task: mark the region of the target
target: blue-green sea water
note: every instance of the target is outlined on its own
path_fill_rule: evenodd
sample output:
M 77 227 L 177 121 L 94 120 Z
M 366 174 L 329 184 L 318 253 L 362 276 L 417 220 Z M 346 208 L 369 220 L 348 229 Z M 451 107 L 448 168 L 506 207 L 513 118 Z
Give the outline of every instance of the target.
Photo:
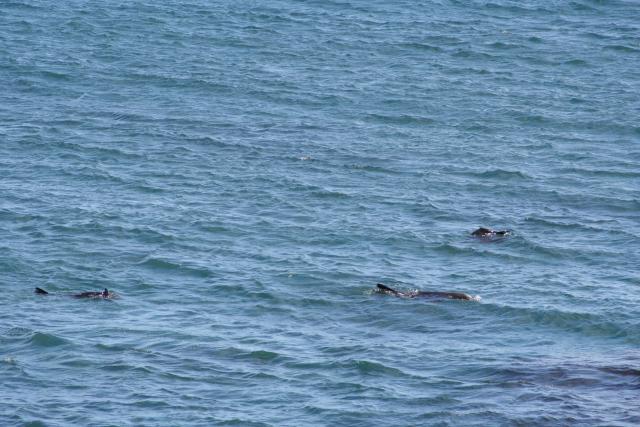
M 634 426 L 640 423 L 640 7 L 636 0 L 514 1 L 505 0 L 185 1 L 1 0 L 0 5 L 0 426 L 568 426 Z M 403 290 L 453 290 L 481 296 L 480 302 L 400 299 L 371 292 L 378 281 Z M 475 240 L 468 235 L 478 226 L 513 229 L 513 236 L 498 242 Z M 67 294 L 107 288 L 121 296 L 113 300 L 77 300 Z M 53 293 L 49 296 L 33 295 L 36 285 Z

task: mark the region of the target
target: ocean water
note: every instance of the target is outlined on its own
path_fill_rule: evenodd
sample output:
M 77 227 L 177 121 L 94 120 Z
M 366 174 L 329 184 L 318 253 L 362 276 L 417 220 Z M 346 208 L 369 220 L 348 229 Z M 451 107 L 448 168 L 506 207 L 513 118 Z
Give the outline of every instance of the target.
M 640 8 L 636 0 L 514 1 L 501 0 L 381 1 L 179 1 L 1 0 L 0 13 L 0 425 L 5 426 L 556 426 L 634 426 L 640 423 Z M 371 292 L 378 281 L 403 290 L 453 290 L 481 296 L 480 302 L 399 299 Z M 479 226 L 512 229 L 512 237 L 491 243 L 472 239 L 468 234 Z M 107 287 L 121 297 L 113 300 L 76 300 L 67 294 Z M 36 285 L 54 294 L 47 297 L 33 295 Z

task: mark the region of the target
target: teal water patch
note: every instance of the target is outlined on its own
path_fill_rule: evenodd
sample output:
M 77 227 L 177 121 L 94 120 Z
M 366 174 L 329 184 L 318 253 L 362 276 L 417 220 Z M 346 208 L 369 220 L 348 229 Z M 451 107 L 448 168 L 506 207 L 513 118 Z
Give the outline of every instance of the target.
M 518 4 L 507 0 L 427 3 L 400 1 L 265 1 L 256 5 L 206 1 L 114 4 L 73 0 L 63 4 L 24 0 L 0 4 L 0 265 L 2 288 L 0 295 L 0 425 L 377 425 L 638 425 L 636 352 L 638 343 L 639 293 L 640 128 L 637 122 L 639 13 L 632 1 L 583 1 Z M 372 292 L 379 281 L 404 290 L 463 292 L 483 298 L 473 302 L 392 298 Z M 479 226 L 513 230 L 507 239 L 479 240 L 469 235 Z M 72 294 L 109 288 L 121 297 L 110 301 L 74 299 Z M 33 295 L 35 286 L 49 290 L 51 296 Z
M 52 347 L 63 346 L 68 343 L 68 341 L 60 337 L 50 334 L 37 332 L 30 338 L 29 343 L 36 348 L 39 347 L 47 348 Z

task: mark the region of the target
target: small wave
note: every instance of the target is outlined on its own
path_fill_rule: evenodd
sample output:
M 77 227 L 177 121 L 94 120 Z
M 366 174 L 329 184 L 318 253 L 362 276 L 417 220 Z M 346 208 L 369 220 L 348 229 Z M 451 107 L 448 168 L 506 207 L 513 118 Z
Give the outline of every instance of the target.
M 572 66 L 580 66 L 580 67 L 589 65 L 588 64 L 588 62 L 584 60 L 580 59 L 574 59 L 566 61 L 565 60 L 564 64 Z
M 524 218 L 525 222 L 556 228 L 558 227 L 563 228 L 570 230 L 578 230 L 580 229 L 592 231 L 603 231 L 607 232 L 610 230 L 603 229 L 599 227 L 595 227 L 580 223 L 576 222 L 566 222 L 555 220 L 551 218 L 545 218 L 529 216 Z M 618 233 L 621 232 L 617 230 L 614 232 Z
M 366 116 L 367 120 L 371 121 L 385 124 L 406 125 L 430 125 L 435 123 L 435 120 L 427 117 L 421 116 L 406 115 L 406 114 L 394 116 L 390 115 L 376 114 L 370 114 Z
M 556 366 L 541 366 L 537 364 L 515 364 L 509 367 L 489 368 L 482 368 L 475 374 L 480 381 L 499 382 L 504 387 L 525 387 L 529 388 L 533 385 L 540 385 L 574 389 L 578 387 L 591 388 L 613 388 L 621 390 L 636 390 L 640 370 L 623 366 L 601 366 L 569 363 Z M 541 395 L 537 393 L 532 394 L 522 395 L 521 399 L 534 400 L 540 398 L 552 398 L 549 396 Z
M 355 367 L 360 373 L 365 374 L 370 374 L 374 375 L 379 373 L 382 374 L 386 374 L 394 376 L 404 376 L 408 375 L 401 370 L 396 368 L 390 367 L 381 363 L 365 360 L 353 360 L 349 362 L 348 361 L 347 366 Z
M 517 255 L 513 253 L 500 253 L 487 249 L 487 245 L 483 245 L 481 250 L 475 243 L 479 241 L 469 236 L 469 240 L 473 240 L 474 246 L 458 246 L 447 243 L 433 247 L 436 251 L 448 254 L 460 256 L 476 256 L 480 255 L 484 257 L 494 257 L 498 259 L 515 261 L 528 262 L 530 258 Z M 484 241 L 481 243 L 499 243 L 506 242 L 508 239 L 495 239 L 497 240 Z
M 135 405 L 141 408 L 147 408 L 155 410 L 159 410 L 163 409 L 172 408 L 172 406 L 167 402 L 163 400 L 153 399 L 148 399 L 144 399 L 136 400 Z
M 539 114 L 535 114 L 525 113 L 517 111 L 513 111 L 512 115 L 515 119 L 524 124 L 536 125 L 545 124 L 551 122 L 549 118 Z
M 39 347 L 54 347 L 64 345 L 69 343 L 68 341 L 62 338 L 55 335 L 51 334 L 37 332 L 33 334 L 33 335 L 29 341 L 32 344 Z
M 612 250 L 604 250 L 594 246 L 590 247 L 565 246 L 563 247 L 546 245 L 539 241 L 535 241 L 527 239 L 523 239 L 524 245 L 532 255 L 536 254 L 542 256 L 544 260 L 549 262 L 553 261 L 568 260 L 576 261 L 581 260 L 588 260 L 593 257 L 610 257 L 614 258 L 621 255 L 621 252 Z
M 477 176 L 481 178 L 490 179 L 506 180 L 521 179 L 531 179 L 531 177 L 523 172 L 507 170 L 503 169 L 494 169 L 478 173 L 469 172 L 469 174 Z
M 66 359 L 60 362 L 61 365 L 66 366 L 72 368 L 86 368 L 90 367 L 94 365 L 94 362 L 91 361 L 86 359 L 78 358 L 73 358 L 71 359 Z
M 114 226 L 112 227 L 103 227 L 114 234 L 127 235 L 134 237 L 142 241 L 150 243 L 165 243 L 175 239 L 173 235 L 156 230 L 150 227 L 136 227 Z
M 3 335 L 5 336 L 14 337 L 18 337 L 31 335 L 32 331 L 31 329 L 20 327 L 12 327 L 4 332 Z
M 120 111 L 99 111 L 97 112 L 92 112 L 87 114 L 88 117 L 103 118 L 107 119 L 114 122 L 138 122 L 143 123 L 148 121 L 152 118 L 139 114 L 132 113 Z
M 325 369 L 333 371 L 338 370 L 345 370 L 351 372 L 355 371 L 360 374 L 371 375 L 377 375 L 384 374 L 396 377 L 414 377 L 414 375 L 393 367 L 388 366 L 382 363 L 373 361 L 353 359 L 351 360 L 329 362 L 297 362 L 289 361 L 286 365 L 286 367 L 305 370 L 312 370 Z
M 39 215 L 35 213 L 26 213 L 18 212 L 7 209 L 0 209 L 0 220 L 7 221 L 22 223 L 28 223 L 33 221 L 42 220 L 46 217 Z
M 212 273 L 208 268 L 187 266 L 182 264 L 159 258 L 148 257 L 136 264 L 136 265 L 154 270 L 173 272 L 190 276 L 205 278 L 212 276 Z
M 77 168 L 68 168 L 61 170 L 64 174 L 74 178 L 75 179 L 81 178 L 82 179 L 91 182 L 96 182 L 103 181 L 113 185 L 114 183 L 121 184 L 125 182 L 125 180 L 108 172 L 108 171 L 90 167 L 83 167 Z
M 221 356 L 236 360 L 244 360 L 262 363 L 268 362 L 281 361 L 287 359 L 285 356 L 279 353 L 267 350 L 248 350 L 235 347 L 228 347 L 217 351 L 217 354 Z
M 230 419 L 222 420 L 217 420 L 214 425 L 223 426 L 231 426 L 252 427 L 272 427 L 272 424 L 269 424 L 252 420 L 245 419 L 241 418 L 234 418 Z
M 170 75 L 154 74 L 143 74 L 133 72 L 123 77 L 133 83 L 137 83 L 147 85 L 155 85 L 160 88 L 180 88 L 188 90 L 194 90 L 198 89 L 211 91 L 211 93 L 231 93 L 233 88 L 222 83 L 218 80 L 212 81 L 205 79 L 189 77 L 179 77 Z
M 49 70 L 44 70 L 39 73 L 43 76 L 48 79 L 59 80 L 70 80 L 71 76 L 67 74 L 53 71 Z
M 495 42 L 488 45 L 490 47 L 499 50 L 507 50 L 521 48 L 522 46 L 514 44 L 508 43 L 499 42 Z
M 43 7 L 31 4 L 27 2 L 22 1 L 16 2 L 8 1 L 10 2 L 3 2 L 2 6 L 7 9 L 11 8 L 22 9 L 38 10 L 42 10 L 45 8 Z
M 608 45 L 603 48 L 609 50 L 613 50 L 617 52 L 630 53 L 636 53 L 640 52 L 640 49 L 634 47 L 623 45 Z
M 424 43 L 412 42 L 408 42 L 410 43 L 401 43 L 396 45 L 397 47 L 423 51 L 442 52 L 443 50 L 442 48 Z
M 198 220 L 191 223 L 191 227 L 192 226 L 201 231 L 214 234 L 217 234 L 235 237 L 242 236 L 246 235 L 246 231 L 236 228 L 224 225 L 225 224 L 207 222 L 207 221 Z
M 345 193 L 339 191 L 325 190 L 321 190 L 317 191 L 310 192 L 312 193 L 310 194 L 314 197 L 322 199 L 347 199 L 351 197 L 351 196 Z
M 574 1 L 569 3 L 569 4 L 574 10 L 581 11 L 596 11 L 597 9 L 583 2 L 580 2 Z
M 556 328 L 572 332 L 586 335 L 613 338 L 623 338 L 636 342 L 640 339 L 640 335 L 625 325 L 621 325 L 607 320 L 599 315 L 590 313 L 570 312 L 551 308 L 547 309 L 539 308 L 500 306 L 493 306 L 503 316 L 508 316 L 514 321 L 518 321 L 524 323 L 532 323 L 538 325 Z M 484 304 L 483 307 L 490 307 L 492 304 Z
M 640 378 L 640 369 L 629 367 L 624 367 L 608 366 L 597 368 L 601 370 L 601 371 L 617 375 L 624 376 L 635 377 Z
M 119 362 L 114 363 L 99 365 L 100 370 L 111 372 L 132 372 L 134 373 L 149 374 L 154 372 L 151 368 L 144 366 L 135 366 L 127 363 Z
M 109 344 L 100 343 L 96 344 L 96 349 L 110 351 L 115 353 L 119 353 L 125 351 L 131 350 L 131 346 L 130 345 L 118 344 Z
M 255 350 L 245 354 L 248 359 L 262 361 L 272 361 L 280 357 L 279 353 L 263 350 Z
M 69 141 L 59 141 L 52 143 L 63 149 L 70 154 L 74 154 L 78 153 L 94 155 L 102 159 L 108 158 L 121 160 L 122 158 L 135 159 L 145 159 L 145 155 L 123 149 L 114 145 L 106 146 L 93 145 L 84 143 L 82 144 Z
M 155 187 L 149 184 L 143 183 L 137 183 L 133 184 L 129 184 L 128 187 L 132 189 L 137 190 L 141 192 L 151 194 L 155 194 L 164 193 L 166 190 L 162 188 Z
M 556 190 L 539 190 L 538 194 L 554 202 L 558 202 L 562 205 L 582 208 L 586 206 L 593 207 L 601 207 L 607 210 L 617 212 L 622 212 L 637 211 L 640 207 L 640 200 L 634 199 L 624 199 L 619 197 L 594 195 L 587 197 L 585 195 L 578 193 L 563 192 Z
M 596 169 L 591 169 L 576 167 L 569 168 L 559 169 L 558 172 L 563 173 L 572 173 L 589 176 L 604 177 L 610 177 L 617 178 L 615 177 L 626 178 L 635 178 L 640 177 L 640 172 L 636 171 L 622 171 L 618 170 Z
M 484 4 L 484 8 L 491 10 L 495 10 L 500 11 L 514 13 L 519 16 L 523 14 L 529 14 L 533 12 L 542 13 L 551 13 L 553 12 L 549 9 L 541 7 L 531 8 L 524 7 L 512 4 L 502 4 L 490 2 Z
M 376 166 L 356 164 L 349 165 L 345 165 L 346 168 L 361 171 L 378 173 L 391 174 L 399 174 L 399 172 L 397 171 L 382 167 Z
M 486 60 L 496 60 L 496 56 L 488 54 L 483 52 L 473 51 L 465 49 L 458 49 L 453 55 L 454 57 L 459 58 L 471 59 Z
M 221 141 L 221 140 L 207 136 L 201 137 L 184 137 L 184 142 L 196 145 L 201 145 L 210 148 L 243 148 L 240 146 Z M 215 125 L 218 127 L 223 127 L 223 125 Z

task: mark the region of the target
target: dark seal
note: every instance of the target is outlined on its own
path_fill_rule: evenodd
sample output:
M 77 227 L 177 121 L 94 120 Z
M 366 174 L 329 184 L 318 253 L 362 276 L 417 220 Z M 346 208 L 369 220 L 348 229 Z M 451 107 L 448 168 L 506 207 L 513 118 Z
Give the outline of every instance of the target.
M 102 291 L 91 291 L 74 294 L 70 295 L 75 298 L 91 298 L 93 299 L 98 298 L 109 299 L 114 297 L 116 295 L 112 292 L 109 292 L 106 288 Z M 38 287 L 35 288 L 35 293 L 41 295 L 50 295 L 49 292 Z
M 484 227 L 480 227 L 471 233 L 472 236 L 482 238 L 486 238 L 505 237 L 511 234 L 511 230 L 492 230 Z
M 477 298 L 462 292 L 452 292 L 430 291 L 419 291 L 403 292 L 395 290 L 383 284 L 379 283 L 378 282 L 376 290 L 377 292 L 399 297 L 408 298 L 419 298 L 442 299 L 471 300 L 477 300 Z

